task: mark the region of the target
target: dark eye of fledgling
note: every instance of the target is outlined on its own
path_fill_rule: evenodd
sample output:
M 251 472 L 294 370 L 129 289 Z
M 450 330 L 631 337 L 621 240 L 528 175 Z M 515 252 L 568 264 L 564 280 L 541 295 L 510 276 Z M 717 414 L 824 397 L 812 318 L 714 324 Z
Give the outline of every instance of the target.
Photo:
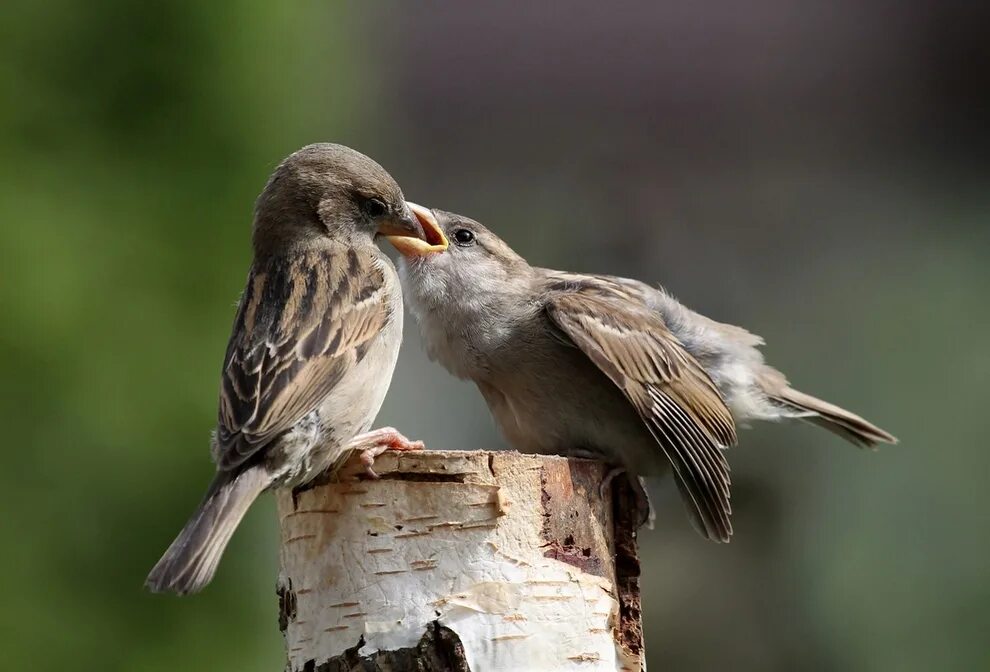
M 454 230 L 453 236 L 455 243 L 461 246 L 471 246 L 475 241 L 475 236 L 473 232 L 468 229 L 462 229 Z
M 377 218 L 383 216 L 387 211 L 387 206 L 383 201 L 377 198 L 370 198 L 363 202 L 363 209 L 366 215 L 372 218 Z

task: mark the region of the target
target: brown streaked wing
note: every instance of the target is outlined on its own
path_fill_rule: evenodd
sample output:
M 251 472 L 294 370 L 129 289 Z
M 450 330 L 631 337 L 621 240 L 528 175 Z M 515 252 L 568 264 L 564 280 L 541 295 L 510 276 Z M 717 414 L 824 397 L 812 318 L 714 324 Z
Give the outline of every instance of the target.
M 711 378 L 668 329 L 659 316 L 628 301 L 609 298 L 611 287 L 596 287 L 595 278 L 589 277 L 587 289 L 577 283 L 562 291 L 551 291 L 547 297 L 547 313 L 553 323 L 619 387 L 635 408 L 671 463 L 678 486 L 695 520 L 706 536 L 717 541 L 727 541 L 732 534 L 729 467 L 721 450 L 736 443 L 735 425 L 730 412 Z
M 222 374 L 217 435 L 219 469 L 230 469 L 241 465 L 271 441 L 318 407 L 343 376 L 364 356 L 366 344 L 380 333 L 390 317 L 383 272 L 371 255 L 353 249 L 312 252 L 292 260 L 272 259 L 253 269 L 236 318 Z

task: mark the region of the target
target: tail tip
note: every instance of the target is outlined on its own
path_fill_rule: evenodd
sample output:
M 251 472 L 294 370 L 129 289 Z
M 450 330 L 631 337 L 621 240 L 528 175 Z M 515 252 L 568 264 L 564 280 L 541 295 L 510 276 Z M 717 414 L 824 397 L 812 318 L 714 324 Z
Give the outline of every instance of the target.
M 168 558 L 164 558 L 151 570 L 144 583 L 144 588 L 154 594 L 165 594 L 169 593 L 182 596 L 198 593 L 210 582 L 214 573 L 207 568 L 195 565 L 188 567 L 178 572 Z
M 178 596 L 184 596 L 194 594 L 200 592 L 205 586 L 207 582 L 200 582 L 190 581 L 182 577 L 149 576 L 144 583 L 144 588 L 153 594 L 174 594 Z
M 863 447 L 876 451 L 879 450 L 881 444 L 886 445 L 896 445 L 900 443 L 898 438 L 879 428 L 876 428 L 870 435 L 861 437 Z

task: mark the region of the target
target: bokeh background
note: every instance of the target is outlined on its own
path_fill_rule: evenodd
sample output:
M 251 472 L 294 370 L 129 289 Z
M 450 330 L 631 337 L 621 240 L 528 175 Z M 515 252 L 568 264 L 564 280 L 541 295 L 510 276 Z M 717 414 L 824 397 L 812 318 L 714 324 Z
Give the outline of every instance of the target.
M 642 538 L 647 640 L 651 670 L 990 670 L 990 519 L 986 506 L 990 303 L 989 21 L 986 3 L 840 0 L 626 3 L 379 3 L 6 0 L 0 10 L 0 287 L 4 455 L 0 478 L 0 658 L 5 669 L 200 670 L 277 671 L 284 661 L 275 618 L 276 528 L 270 497 L 254 508 L 206 594 L 182 601 L 143 593 L 143 577 L 195 506 L 210 476 L 207 440 L 214 423 L 219 365 L 249 258 L 252 201 L 281 157 L 313 140 L 345 142 L 374 157 L 394 174 L 411 200 L 471 215 L 494 228 L 533 262 L 575 270 L 610 272 L 662 283 L 688 304 L 717 319 L 743 324 L 768 339 L 767 356 L 800 387 L 858 411 L 901 437 L 901 445 L 866 454 L 808 426 L 757 426 L 732 453 L 736 537 L 728 547 L 708 544 L 692 532 L 669 482 L 656 484 L 659 527 Z M 438 448 L 503 447 L 477 392 L 426 361 L 412 326 L 381 419 Z

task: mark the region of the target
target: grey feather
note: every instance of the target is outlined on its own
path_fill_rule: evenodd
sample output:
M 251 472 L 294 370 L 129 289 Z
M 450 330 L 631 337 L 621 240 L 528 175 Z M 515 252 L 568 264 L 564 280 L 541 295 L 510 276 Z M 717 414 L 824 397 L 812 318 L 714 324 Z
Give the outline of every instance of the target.
M 704 536 L 726 542 L 732 534 L 729 467 L 722 450 L 736 443 L 736 426 L 751 420 L 803 419 L 821 425 L 860 445 L 896 441 L 892 436 L 848 411 L 793 390 L 781 374 L 766 365 L 759 349 L 762 339 L 739 327 L 717 322 L 688 309 L 662 290 L 632 279 L 564 272 L 533 267 L 483 225 L 459 215 L 434 210 L 437 222 L 449 240 L 464 240 L 441 253 L 403 257 L 399 269 L 409 305 L 420 326 L 428 354 L 456 376 L 476 382 L 506 440 L 519 451 L 601 457 L 635 477 L 672 471 L 690 515 Z M 455 235 L 464 228 L 474 236 Z

